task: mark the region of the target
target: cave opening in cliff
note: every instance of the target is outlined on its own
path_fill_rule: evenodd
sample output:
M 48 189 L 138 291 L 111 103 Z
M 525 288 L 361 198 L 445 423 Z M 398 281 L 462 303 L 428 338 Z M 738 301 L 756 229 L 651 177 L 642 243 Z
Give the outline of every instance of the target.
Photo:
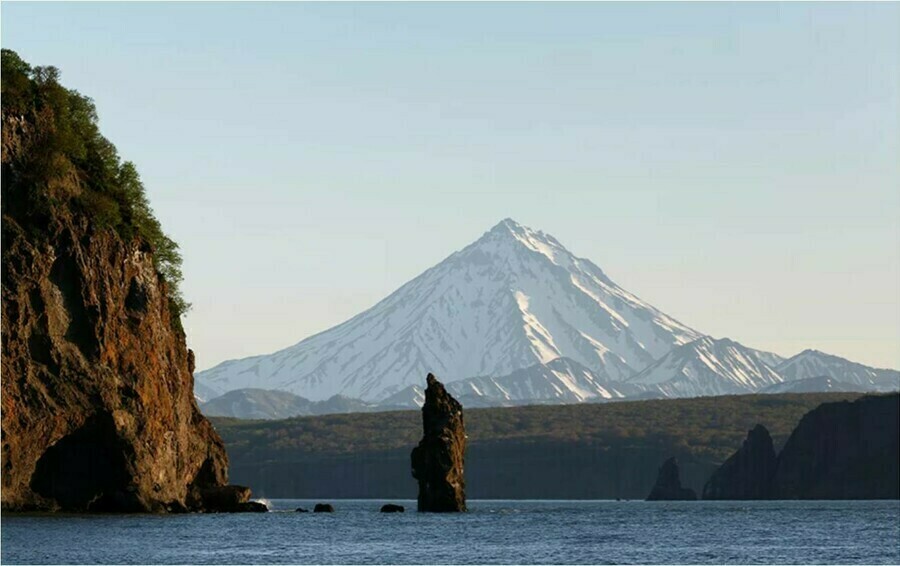
M 133 494 L 128 491 L 131 476 L 128 470 L 123 445 L 118 437 L 111 415 L 95 415 L 87 420 L 83 425 L 48 448 L 38 462 L 31 480 L 31 487 L 38 494 L 56 502 L 63 511 L 83 511 L 127 510 L 131 507 L 136 507 Z

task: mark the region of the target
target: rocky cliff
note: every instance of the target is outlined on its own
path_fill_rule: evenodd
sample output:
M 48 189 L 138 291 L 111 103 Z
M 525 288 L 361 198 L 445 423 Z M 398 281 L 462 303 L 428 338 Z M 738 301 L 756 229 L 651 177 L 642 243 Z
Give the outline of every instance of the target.
M 781 499 L 900 499 L 900 393 L 880 396 L 868 396 L 852 402 L 825 403 L 805 415 L 786 443 L 780 454 L 772 482 L 771 497 Z
M 2 189 L 2 505 L 4 510 L 38 510 L 151 512 L 224 509 L 216 500 L 226 496 L 233 511 L 248 501 L 249 489 L 227 488 L 227 458 L 222 440 L 198 410 L 192 393 L 194 356 L 187 348 L 170 284 L 160 272 L 154 245 L 133 228 L 138 214 L 117 191 L 129 188 L 120 182 L 126 172 L 109 143 L 96 132 L 96 116 L 86 99 L 58 85 L 55 70 L 32 69 L 11 52 L 3 50 Z
M 736 500 L 746 500 L 763 499 L 769 497 L 770 485 L 776 467 L 777 459 L 772 440 L 768 431 L 763 425 L 756 425 L 748 434 L 740 449 L 723 463 L 709 479 L 703 489 L 703 499 Z
M 464 458 L 467 440 L 463 419 L 462 407 L 432 374 L 428 374 L 422 416 L 424 435 L 418 445 L 411 453 L 412 473 L 419 483 L 418 510 L 428 512 L 453 512 L 466 511 L 464 469 Z
M 823 404 L 804 415 L 776 459 L 770 436 L 764 427 L 757 425 L 749 434 L 742 447 L 713 474 L 704 488 L 705 499 L 900 499 L 900 394 L 863 397 L 853 402 L 845 401 Z
M 648 496 L 646 501 L 669 500 L 696 500 L 697 496 L 693 489 L 682 487 L 677 459 L 672 457 L 665 461 L 659 470 L 657 481 Z

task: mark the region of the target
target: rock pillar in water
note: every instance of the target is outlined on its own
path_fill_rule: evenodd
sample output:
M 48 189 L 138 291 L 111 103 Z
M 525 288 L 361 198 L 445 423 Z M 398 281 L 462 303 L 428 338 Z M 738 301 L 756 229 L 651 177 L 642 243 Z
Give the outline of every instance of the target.
M 418 512 L 457 512 L 466 511 L 464 469 L 464 457 L 466 441 L 462 407 L 432 374 L 428 374 L 424 405 L 422 409 L 424 436 L 411 455 L 413 477 L 418 480 Z
M 697 500 L 696 494 L 693 489 L 687 488 L 683 488 L 680 481 L 680 477 L 677 459 L 673 457 L 665 461 L 660 468 L 656 483 L 647 498 L 648 501 L 665 500 Z

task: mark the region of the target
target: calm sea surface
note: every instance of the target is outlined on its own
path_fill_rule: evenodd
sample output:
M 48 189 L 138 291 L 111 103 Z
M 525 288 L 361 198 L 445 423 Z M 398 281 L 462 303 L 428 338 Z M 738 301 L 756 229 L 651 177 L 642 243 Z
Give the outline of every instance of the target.
M 518 564 L 545 563 L 833 563 L 900 564 L 900 501 L 811 502 L 476 501 L 469 501 L 470 513 L 450 515 L 416 514 L 414 501 L 393 501 L 407 506 L 405 514 L 380 514 L 381 500 L 334 500 L 335 514 L 294 513 L 296 506 L 313 507 L 314 500 L 271 500 L 269 514 L 53 516 L 3 515 L 0 557 L 3 563 L 116 563 L 214 564 L 236 563 L 355 564 L 384 563 L 423 564 L 507 563 Z

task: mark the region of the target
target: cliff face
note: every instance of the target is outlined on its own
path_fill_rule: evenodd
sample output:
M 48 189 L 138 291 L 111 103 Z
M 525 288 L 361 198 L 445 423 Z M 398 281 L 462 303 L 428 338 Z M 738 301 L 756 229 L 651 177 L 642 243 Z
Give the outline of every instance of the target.
M 696 500 L 697 496 L 693 489 L 682 487 L 677 459 L 673 457 L 666 460 L 660 468 L 656 483 L 647 498 L 647 501 L 668 500 Z
M 736 500 L 746 500 L 763 499 L 769 497 L 770 483 L 776 467 L 776 455 L 771 437 L 767 429 L 761 425 L 756 425 L 748 434 L 740 449 L 725 461 L 721 467 L 710 477 L 703 490 L 703 499 Z
M 124 238 L 116 230 L 98 224 L 93 216 L 72 203 L 95 178 L 96 173 L 68 160 L 64 151 L 51 143 L 60 130 L 59 108 L 48 98 L 18 114 L 8 112 L 6 83 L 23 78 L 7 73 L 7 55 L 4 51 L 2 155 L 2 508 L 9 510 L 138 511 L 212 510 L 214 497 L 227 481 L 227 458 L 222 440 L 197 409 L 192 392 L 193 353 L 187 350 L 182 329 L 172 309 L 166 281 L 155 268 L 152 247 L 140 237 Z M 243 503 L 250 492 L 238 494 Z
M 160 511 L 187 507 L 189 486 L 226 483 L 227 459 L 222 441 L 196 407 L 192 392 L 192 354 L 186 349 L 184 335 L 174 327 L 163 284 L 154 268 L 150 252 L 138 242 L 124 243 L 112 233 L 93 231 L 88 220 L 59 212 L 50 219 L 47 241 L 34 242 L 12 216 L 3 215 L 2 424 L 3 508 L 87 510 L 111 509 Z
M 900 499 L 900 393 L 890 395 L 865 397 L 853 402 L 826 403 L 806 414 L 789 438 L 780 454 L 772 483 L 771 497 L 782 499 Z
M 453 512 L 466 511 L 464 469 L 464 458 L 466 446 L 466 437 L 463 419 L 462 407 L 433 375 L 429 374 L 427 378 L 427 388 L 425 392 L 425 402 L 422 409 L 424 436 L 411 455 L 413 476 L 418 480 L 419 487 L 418 502 L 418 510 L 429 512 Z
M 726 461 L 711 477 L 704 489 L 704 499 L 900 499 L 900 394 L 864 397 L 852 402 L 845 401 L 823 404 L 804 415 L 776 459 L 768 432 L 759 425 L 750 432 L 741 449 Z

